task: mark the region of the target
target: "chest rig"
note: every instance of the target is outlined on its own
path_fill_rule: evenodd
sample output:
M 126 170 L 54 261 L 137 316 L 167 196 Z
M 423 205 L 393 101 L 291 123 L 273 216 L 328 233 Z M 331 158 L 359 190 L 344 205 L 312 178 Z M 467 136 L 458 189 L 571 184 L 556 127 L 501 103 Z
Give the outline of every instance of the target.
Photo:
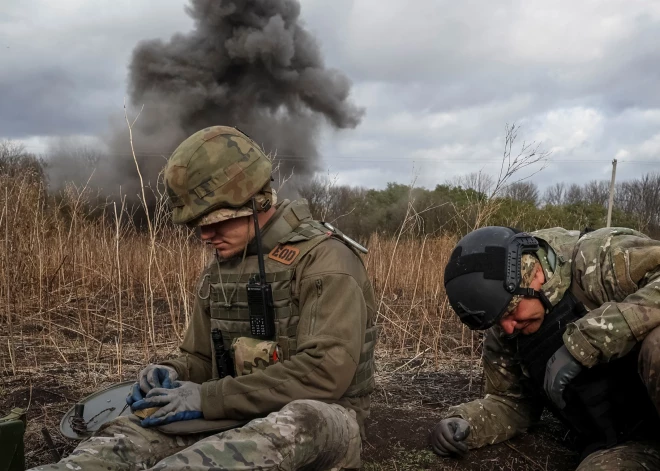
M 274 257 L 264 256 L 265 280 L 271 286 L 275 321 L 275 334 L 272 340 L 278 343 L 281 360 L 289 360 L 297 351 L 297 331 L 299 319 L 299 307 L 295 298 L 296 283 L 295 276 L 296 267 L 304 257 L 318 245 L 332 237 L 345 243 L 341 238 L 316 221 L 309 219 L 302 222 L 283 238 L 279 240 L 279 246 L 272 253 Z M 220 338 L 225 351 L 230 353 L 232 342 L 239 337 L 253 338 L 251 331 L 247 289 L 248 282 L 259 274 L 258 255 L 249 255 L 241 264 L 241 259 L 231 260 L 218 265 L 213 264 L 207 273 L 208 299 L 211 329 L 216 338 L 211 343 L 213 349 L 212 366 L 214 378 L 218 378 L 218 370 L 216 360 L 216 346 Z M 366 395 L 374 390 L 374 351 L 377 338 L 377 328 L 368 324 L 361 352 L 359 364 L 350 386 L 344 395 L 346 397 L 356 397 Z M 320 303 L 323 289 L 319 286 L 316 299 L 311 302 Z M 333 302 L 329 298 L 322 302 Z M 202 291 L 206 291 L 206 287 L 202 285 Z
M 547 407 L 575 433 L 575 446 L 581 450 L 583 458 L 594 451 L 612 447 L 642 433 L 649 425 L 649 418 L 655 416 L 653 406 L 637 373 L 637 352 L 633 351 L 623 358 L 584 369 L 566 388 L 564 395 L 566 407 L 560 411 L 544 394 L 544 383 L 546 364 L 553 354 L 563 345 L 563 334 L 567 325 L 583 317 L 588 311 L 579 299 L 584 295 L 574 282 L 558 303 L 547 313 L 539 330 L 533 334 L 516 336 L 518 359 L 530 378 L 533 386 L 540 396 L 544 398 Z

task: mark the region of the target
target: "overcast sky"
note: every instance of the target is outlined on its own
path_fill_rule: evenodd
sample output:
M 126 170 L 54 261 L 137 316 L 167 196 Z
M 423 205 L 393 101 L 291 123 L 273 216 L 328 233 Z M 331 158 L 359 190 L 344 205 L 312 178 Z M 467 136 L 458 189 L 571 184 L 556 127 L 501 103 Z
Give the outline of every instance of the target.
M 616 177 L 621 180 L 660 170 L 660 2 L 653 0 L 510 1 L 476 0 L 457 1 L 431 0 L 302 0 L 302 19 L 321 44 L 327 66 L 342 70 L 353 82 L 353 102 L 366 108 L 366 115 L 357 129 L 323 133 L 321 147 L 325 167 L 342 182 L 380 188 L 390 181 L 409 183 L 416 174 L 418 184 L 428 187 L 480 169 L 495 174 L 503 148 L 505 123 L 521 124 L 519 140 L 538 141 L 552 154 L 549 166 L 532 179 L 542 188 L 561 180 L 568 183 L 610 178 L 612 158 L 620 159 Z M 49 138 L 61 136 L 94 136 L 106 133 L 111 126 L 122 125 L 127 69 L 132 49 L 140 39 L 167 38 L 193 28 L 184 11 L 185 0 L 57 0 L 1 0 L 0 5 L 0 138 L 22 140 L 31 152 L 44 152 Z

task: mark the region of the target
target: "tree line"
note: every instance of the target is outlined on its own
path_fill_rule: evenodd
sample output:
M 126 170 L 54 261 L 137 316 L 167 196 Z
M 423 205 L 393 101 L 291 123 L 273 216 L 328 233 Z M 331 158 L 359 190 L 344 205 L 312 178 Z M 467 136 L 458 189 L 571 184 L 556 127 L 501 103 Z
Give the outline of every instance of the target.
M 449 233 L 462 235 L 482 225 L 503 225 L 529 230 L 559 226 L 569 229 L 599 228 L 606 225 L 610 181 L 592 181 L 582 184 L 556 183 L 542 193 L 535 183 L 526 180 L 505 185 L 497 195 L 492 195 L 493 180 L 487 175 L 472 173 L 429 189 L 389 182 L 384 189 L 369 189 L 345 185 L 336 185 L 329 177 L 318 177 L 297 186 L 298 193 L 308 200 L 313 217 L 333 223 L 346 233 L 362 239 L 377 231 L 385 235 L 408 234 L 430 234 Z M 616 183 L 612 225 L 630 227 L 646 233 L 655 238 L 660 237 L 660 174 L 649 173 L 635 179 Z
M 548 187 L 542 194 L 536 184 L 530 181 L 519 181 L 504 185 L 484 173 L 472 173 L 438 185 L 431 189 L 389 182 L 384 189 L 369 189 L 357 186 L 339 185 L 331 178 L 319 176 L 288 189 L 287 193 L 306 198 L 314 218 L 332 223 L 350 236 L 364 240 L 374 233 L 390 236 L 415 236 L 449 234 L 462 235 L 482 225 L 503 225 L 529 230 L 558 226 L 573 229 L 605 227 L 609 194 L 609 182 L 595 180 L 579 185 L 560 182 Z M 612 225 L 631 227 L 646 233 L 655 238 L 660 238 L 660 174 L 648 173 L 632 180 L 616 183 Z M 48 161 L 28 152 L 20 145 L 7 141 L 0 141 L 0 175 L 8 185 L 12 179 L 28 179 L 36 185 L 45 205 L 49 196 L 59 211 L 68 212 L 67 205 L 62 203 L 62 188 L 48 188 Z M 87 213 L 88 217 L 105 213 L 100 207 L 107 201 L 101 200 L 94 203 Z M 135 222 L 140 220 L 140 211 L 135 211 Z M 90 166 L 93 162 L 85 158 L 83 164 Z

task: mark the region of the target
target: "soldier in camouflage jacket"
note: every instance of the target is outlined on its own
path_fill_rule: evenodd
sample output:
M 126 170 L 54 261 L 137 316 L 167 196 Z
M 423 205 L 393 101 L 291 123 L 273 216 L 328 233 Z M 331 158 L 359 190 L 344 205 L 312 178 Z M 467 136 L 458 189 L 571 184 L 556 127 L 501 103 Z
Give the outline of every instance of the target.
M 502 249 L 520 265 L 518 293 L 504 298 L 504 303 L 490 311 L 473 303 L 496 303 L 502 293 L 486 290 L 497 289 L 502 280 L 473 258 L 493 250 L 489 245 L 506 247 L 518 234 L 507 228 L 483 228 L 461 239 L 447 267 L 445 283 L 450 302 L 461 319 L 472 328 L 486 329 L 483 350 L 486 397 L 452 407 L 431 435 L 432 446 L 439 455 L 464 454 L 469 449 L 501 442 L 525 431 L 538 420 L 544 407 L 550 407 L 581 439 L 582 461 L 578 470 L 660 469 L 660 448 L 657 440 L 657 420 L 660 409 L 660 242 L 628 228 L 605 228 L 584 234 L 559 228 L 540 230 L 531 234 L 539 246 L 520 250 Z M 461 290 L 468 277 L 479 277 L 480 282 L 471 283 L 474 298 L 487 297 L 491 300 L 470 302 Z M 558 340 L 557 351 L 545 362 L 543 341 L 554 333 Z M 542 358 L 545 364 L 536 369 L 541 377 L 534 378 L 534 359 Z M 595 440 L 594 436 L 611 426 L 613 432 Z M 605 396 L 607 388 L 618 390 L 614 396 Z M 568 314 L 560 320 L 558 310 Z M 537 358 L 524 358 L 532 352 Z
M 374 294 L 364 266 L 356 250 L 362 248 L 338 232 L 313 220 L 305 201 L 279 201 L 270 187 L 272 165 L 255 142 L 235 128 L 216 126 L 200 131 L 181 143 L 168 162 L 164 175 L 174 222 L 200 228 L 202 239 L 215 247 L 215 255 L 201 275 L 196 288 L 194 308 L 179 357 L 143 368 L 128 400 L 135 414 L 106 424 L 90 439 L 79 445 L 69 457 L 41 469 L 94 471 L 151 469 L 164 470 L 356 469 L 360 467 L 361 436 L 374 384 Z M 272 291 L 273 334 L 261 334 L 260 324 L 253 324 L 248 284 L 261 279 L 262 261 L 265 279 Z M 261 229 L 261 257 L 254 236 L 256 223 Z

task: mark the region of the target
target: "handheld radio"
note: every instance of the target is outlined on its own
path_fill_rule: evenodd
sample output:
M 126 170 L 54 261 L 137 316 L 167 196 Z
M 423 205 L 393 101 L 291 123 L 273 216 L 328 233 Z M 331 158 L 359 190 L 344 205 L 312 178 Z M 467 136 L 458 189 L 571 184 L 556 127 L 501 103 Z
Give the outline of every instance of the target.
M 269 339 L 273 338 L 275 331 L 275 317 L 272 290 L 271 285 L 266 283 L 266 277 L 263 256 L 263 252 L 255 199 L 252 198 L 253 217 L 257 247 L 259 268 L 259 274 L 250 278 L 247 285 L 247 296 L 251 335 L 256 338 Z

